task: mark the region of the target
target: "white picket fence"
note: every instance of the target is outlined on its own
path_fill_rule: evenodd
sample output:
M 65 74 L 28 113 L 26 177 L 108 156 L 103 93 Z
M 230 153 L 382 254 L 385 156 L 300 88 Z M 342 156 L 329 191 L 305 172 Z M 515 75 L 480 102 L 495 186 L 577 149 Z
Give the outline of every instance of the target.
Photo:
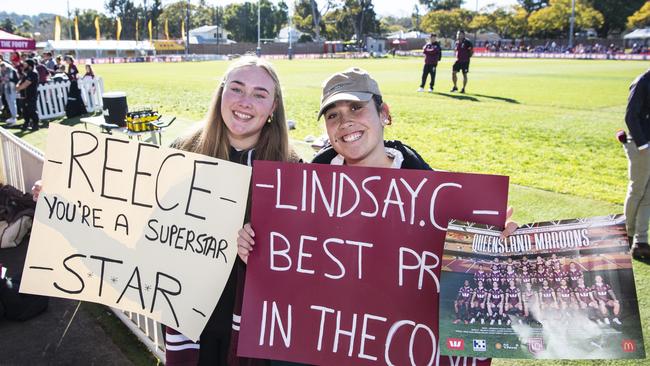
M 41 179 L 44 160 L 44 156 L 42 152 L 0 126 L 0 182 L 11 185 L 25 192 L 31 192 L 31 188 L 35 181 Z M 165 364 L 165 344 L 164 337 L 159 323 L 142 315 L 113 308 L 109 308 L 131 331 L 161 362 Z
M 39 95 L 37 107 L 37 112 L 41 120 L 57 118 L 65 116 L 65 107 L 68 100 L 68 93 L 71 82 L 67 82 L 51 83 L 39 85 L 38 89 Z M 88 112 L 101 112 L 103 108 L 102 96 L 103 92 L 103 78 L 93 78 L 95 79 L 78 80 L 78 86 L 81 92 L 81 97 Z

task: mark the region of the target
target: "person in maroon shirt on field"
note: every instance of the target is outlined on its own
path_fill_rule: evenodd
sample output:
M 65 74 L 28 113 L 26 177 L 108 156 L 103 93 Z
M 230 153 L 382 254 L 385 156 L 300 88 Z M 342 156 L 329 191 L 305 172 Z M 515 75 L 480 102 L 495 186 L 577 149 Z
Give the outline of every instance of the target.
M 467 74 L 469 71 L 470 58 L 473 54 L 473 46 L 471 42 L 465 38 L 465 33 L 462 29 L 457 32 L 457 40 L 455 48 L 457 59 L 452 68 L 452 80 L 454 85 L 450 92 L 458 91 L 457 84 L 457 72 L 462 71 L 463 75 L 463 86 L 460 93 L 465 93 L 465 88 L 467 84 Z
M 421 82 L 418 92 L 423 92 L 426 83 L 427 77 L 429 74 L 430 76 L 429 92 L 433 92 L 433 89 L 435 82 L 436 71 L 437 65 L 441 58 L 441 46 L 436 40 L 437 35 L 432 33 L 429 41 L 423 48 L 423 53 L 425 56 L 425 61 L 422 73 Z

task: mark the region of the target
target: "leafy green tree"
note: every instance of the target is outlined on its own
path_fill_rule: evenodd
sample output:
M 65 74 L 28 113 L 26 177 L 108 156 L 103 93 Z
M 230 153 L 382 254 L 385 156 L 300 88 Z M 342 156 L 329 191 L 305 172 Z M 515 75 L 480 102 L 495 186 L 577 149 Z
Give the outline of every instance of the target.
M 604 23 L 599 29 L 599 36 L 606 37 L 608 34 L 621 32 L 626 29 L 627 18 L 646 3 L 646 0 L 588 0 L 588 3 L 595 9 L 604 15 Z
M 386 16 L 379 19 L 381 29 L 385 29 L 386 31 L 390 33 L 402 31 L 406 31 L 414 27 L 413 19 L 409 17 L 404 17 Z
M 33 27 L 32 23 L 28 20 L 23 20 L 23 21 L 20 26 L 20 30 L 24 32 L 30 32 L 30 31 Z
M 242 41 L 253 42 L 257 40 L 257 21 L 256 8 L 253 3 L 248 2 L 241 4 L 230 4 L 225 7 L 224 12 L 224 26 L 232 35 L 234 40 L 240 42 Z
M 646 2 L 642 7 L 633 14 L 627 18 L 627 27 L 630 29 L 636 28 L 647 27 L 650 23 L 650 2 Z
M 132 0 L 110 0 L 105 3 L 105 7 L 109 14 L 115 17 L 119 17 L 122 25 L 121 39 L 135 39 L 135 23 L 139 15 L 143 17 L 144 13 L 142 7 L 136 7 Z
M 465 0 L 419 0 L 419 3 L 426 6 L 430 10 L 450 10 L 460 8 L 464 1 Z
M 349 16 L 348 23 L 351 23 L 358 44 L 361 45 L 365 40 L 365 35 L 380 33 L 380 23 L 377 21 L 372 0 L 345 0 L 343 7 L 343 13 Z
M 1 26 L 0 27 L 3 30 L 10 33 L 14 33 L 16 29 L 16 28 L 13 22 L 10 18 L 5 18 L 3 21 Z
M 326 25 L 323 21 L 330 11 L 334 11 L 336 7 L 333 0 L 325 0 L 323 5 L 320 9 L 316 0 L 299 0 L 295 2 L 293 22 L 298 30 L 311 34 L 315 40 L 320 40 L 321 32 L 326 32 Z M 336 18 L 341 17 L 337 15 Z M 329 20 L 331 23 L 331 16 Z
M 106 16 L 105 15 L 94 10 L 88 9 L 83 10 L 75 9 L 73 14 L 78 17 L 79 34 L 81 40 L 90 40 L 96 38 L 96 31 L 94 22 L 96 17 L 99 17 L 100 30 L 102 39 L 115 39 L 116 32 L 115 31 L 115 20 Z M 65 29 L 62 21 L 62 30 Z M 74 39 L 74 33 L 71 38 Z M 62 32 L 62 37 L 63 35 L 65 32 Z
M 453 38 L 458 30 L 463 30 L 467 29 L 471 22 L 472 18 L 472 13 L 468 10 L 457 8 L 459 9 L 447 10 L 443 10 L 431 11 L 424 16 L 422 23 L 422 29 L 429 33 L 436 33 L 440 36 L 447 38 Z
M 476 31 L 496 31 L 495 24 L 495 20 L 492 14 L 486 13 L 480 13 L 482 14 L 475 15 L 472 19 L 470 23 L 468 24 L 467 29 L 473 32 Z
M 543 8 L 532 13 L 528 19 L 531 35 L 539 37 L 548 37 L 563 36 L 568 32 L 570 24 L 571 6 L 571 0 L 550 0 L 549 6 Z M 575 19 L 576 30 L 591 28 L 600 28 L 604 22 L 604 18 L 602 14 L 590 6 L 583 0 L 576 0 L 575 8 L 576 14 L 576 21 Z

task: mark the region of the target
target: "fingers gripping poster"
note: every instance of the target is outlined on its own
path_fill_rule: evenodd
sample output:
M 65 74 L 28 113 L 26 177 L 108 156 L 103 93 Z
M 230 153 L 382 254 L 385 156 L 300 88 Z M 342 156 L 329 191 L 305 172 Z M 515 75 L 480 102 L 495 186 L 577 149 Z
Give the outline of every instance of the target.
M 500 239 L 498 230 L 482 225 L 458 221 L 450 223 L 446 239 L 441 282 L 440 322 L 442 354 L 507 358 L 588 359 L 645 358 L 645 352 L 634 279 L 625 226 L 625 218 L 621 215 L 528 224 L 521 227 L 505 240 Z
M 236 237 L 244 218 L 251 171 L 249 167 L 190 153 L 52 124 L 49 129 L 46 156 L 43 173 L 43 188 L 39 197 L 20 292 L 90 301 L 142 314 L 174 328 L 194 340 L 198 338 L 220 297 L 236 257 Z
M 463 217 L 498 225 L 504 223 L 508 188 L 508 177 L 396 169 L 338 167 L 326 165 L 256 162 L 254 168 L 252 222 L 256 243 L 248 262 L 238 353 L 243 356 L 276 359 L 322 365 L 488 365 L 490 360 L 440 356 L 438 345 L 438 300 L 440 267 L 446 226 L 450 217 Z

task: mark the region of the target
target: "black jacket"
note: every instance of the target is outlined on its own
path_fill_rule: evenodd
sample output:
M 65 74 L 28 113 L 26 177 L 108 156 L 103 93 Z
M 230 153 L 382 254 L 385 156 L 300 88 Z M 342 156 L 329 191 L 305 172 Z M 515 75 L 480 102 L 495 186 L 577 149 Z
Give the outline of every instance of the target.
M 630 92 L 625 117 L 625 121 L 630 133 L 637 147 L 647 144 L 650 139 L 650 69 L 635 79 L 630 86 Z
M 433 170 L 415 150 L 397 140 L 384 140 L 384 146 L 398 150 L 403 154 L 404 159 L 401 168 L 404 169 Z M 325 164 L 330 164 L 331 162 L 338 154 L 330 144 L 319 151 L 312 161 L 312 163 Z

